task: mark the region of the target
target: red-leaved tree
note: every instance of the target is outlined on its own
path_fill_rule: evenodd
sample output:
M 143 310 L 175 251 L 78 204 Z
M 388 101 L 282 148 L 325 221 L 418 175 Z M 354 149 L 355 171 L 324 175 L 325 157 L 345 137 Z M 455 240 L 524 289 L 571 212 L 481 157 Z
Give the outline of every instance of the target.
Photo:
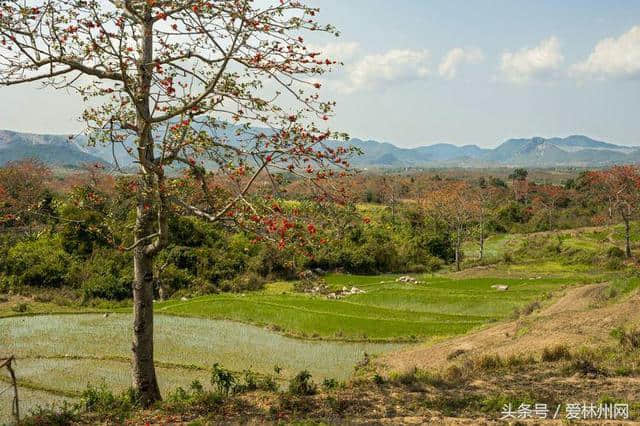
M 279 173 L 307 180 L 312 187 L 348 167 L 347 150 L 327 141 L 334 136 L 322 126 L 331 115 L 334 103 L 322 100 L 317 77 L 337 63 L 304 45 L 307 32 L 337 34 L 332 26 L 322 26 L 316 22 L 317 10 L 295 0 L 65 0 L 5 0 L 0 3 L 0 85 L 14 85 L 38 81 L 56 89 L 75 89 L 88 105 L 83 115 L 91 143 L 105 143 L 129 152 L 138 168 L 137 177 L 128 188 L 136 195 L 136 222 L 130 248 L 134 254 L 134 303 L 133 382 L 145 406 L 161 398 L 154 367 L 152 302 L 154 281 L 153 261 L 167 243 L 169 213 L 190 214 L 214 222 L 224 220 L 235 224 L 252 223 L 286 234 L 290 224 L 267 218 L 282 211 L 277 203 L 264 203 L 252 195 L 253 184 L 260 180 L 277 186 Z M 185 197 L 167 171 L 171 167 L 185 170 L 200 191 L 200 196 Z
M 595 196 L 607 204 L 610 212 L 617 212 L 624 223 L 625 227 L 625 242 L 626 256 L 631 258 L 630 229 L 630 223 L 633 217 L 637 212 L 640 201 L 640 170 L 637 166 L 629 165 L 615 166 L 606 170 L 590 172 L 587 177 L 591 185 L 591 190 Z

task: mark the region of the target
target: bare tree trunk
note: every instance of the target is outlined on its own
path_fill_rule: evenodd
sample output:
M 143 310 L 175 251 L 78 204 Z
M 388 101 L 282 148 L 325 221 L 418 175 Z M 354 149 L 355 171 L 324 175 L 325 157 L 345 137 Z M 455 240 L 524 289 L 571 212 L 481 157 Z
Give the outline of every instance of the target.
M 457 271 L 461 271 L 460 262 L 460 247 L 461 243 L 460 240 L 461 238 L 460 233 L 461 233 L 460 229 L 458 229 L 456 237 L 455 259 L 456 263 L 456 267 Z
M 480 226 L 480 247 L 479 260 L 483 260 L 484 254 L 484 223 L 485 222 L 481 221 Z
M 132 350 L 133 354 L 133 383 L 135 388 L 139 393 L 142 403 L 145 407 L 161 399 L 154 366 L 153 321 L 153 271 L 152 267 L 153 257 L 146 254 L 143 247 L 135 248 L 134 257 L 134 273 L 135 279 L 133 291 L 134 305 L 134 334 Z
M 630 258 L 632 254 L 631 252 L 630 241 L 630 219 L 628 216 L 624 218 L 625 223 L 625 227 L 626 257 Z
M 153 292 L 154 284 L 153 261 L 158 252 L 162 247 L 163 239 L 166 238 L 164 200 L 162 193 L 163 178 L 155 165 L 153 136 L 151 123 L 150 92 L 153 62 L 153 44 L 151 8 L 147 8 L 144 15 L 142 57 L 138 64 L 141 92 L 137 118 L 138 136 L 138 156 L 140 164 L 141 184 L 138 195 L 136 215 L 134 261 L 134 286 L 133 290 L 134 310 L 134 335 L 132 348 L 133 356 L 133 385 L 138 392 L 143 406 L 147 407 L 162 399 L 156 377 L 154 362 L 153 321 Z M 158 230 L 154 225 L 154 205 L 158 220 Z M 155 235 L 156 243 L 152 240 Z

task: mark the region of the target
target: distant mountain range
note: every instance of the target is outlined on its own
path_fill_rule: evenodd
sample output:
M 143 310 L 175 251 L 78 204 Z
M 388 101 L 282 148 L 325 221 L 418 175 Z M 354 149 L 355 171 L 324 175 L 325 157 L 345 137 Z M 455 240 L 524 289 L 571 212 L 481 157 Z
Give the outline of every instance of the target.
M 392 144 L 369 140 L 351 139 L 350 144 L 361 149 L 365 154 L 352 159 L 353 165 L 360 168 L 442 167 L 593 167 L 640 162 L 640 147 L 621 146 L 595 140 L 585 136 L 576 135 L 563 138 L 550 138 L 510 139 L 493 149 L 482 148 L 475 145 L 459 146 L 443 143 L 413 148 L 400 148 Z M 77 138 L 71 141 L 67 136 L 53 135 L 40 135 L 0 130 L 0 166 L 8 162 L 31 157 L 52 165 L 76 167 L 84 163 L 99 163 L 114 164 L 113 154 L 110 146 L 87 147 L 85 138 Z M 121 146 L 114 151 L 119 164 L 124 167 L 131 165 L 131 159 Z
M 388 143 L 353 139 L 349 142 L 363 151 L 366 154 L 353 160 L 354 165 L 361 167 L 520 167 L 593 167 L 640 162 L 640 147 L 626 147 L 599 141 L 580 135 L 575 135 L 564 138 L 547 138 L 536 137 L 529 139 L 510 139 L 493 149 L 483 148 L 473 145 L 458 146 L 443 143 L 414 148 L 400 148 Z

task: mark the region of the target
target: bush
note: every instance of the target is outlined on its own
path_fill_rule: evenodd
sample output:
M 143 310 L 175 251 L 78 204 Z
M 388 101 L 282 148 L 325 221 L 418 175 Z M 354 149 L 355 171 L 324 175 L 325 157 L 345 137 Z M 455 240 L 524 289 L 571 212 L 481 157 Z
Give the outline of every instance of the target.
M 127 391 L 119 395 L 115 395 L 104 384 L 99 387 L 89 385 L 85 391 L 83 391 L 80 398 L 79 407 L 89 413 L 96 413 L 114 420 L 121 422 L 125 420 L 131 413 L 133 409 L 139 407 L 140 398 L 136 391 L 131 388 Z
M 41 237 L 37 239 L 19 242 L 8 250 L 6 257 L 0 260 L 3 269 L 17 285 L 40 287 L 60 287 L 67 284 L 67 271 L 74 262 L 73 258 L 63 250 L 60 239 L 53 237 Z
M 593 360 L 588 357 L 580 356 L 573 360 L 569 366 L 565 368 L 565 374 L 578 374 L 582 376 L 592 376 L 605 375 L 605 372 L 598 367 Z
M 307 396 L 316 394 L 317 390 L 317 386 L 311 381 L 312 375 L 306 370 L 299 372 L 290 382 L 288 390 L 290 394 L 300 396 Z
M 231 371 L 228 370 L 221 366 L 217 363 L 213 364 L 213 369 L 211 378 L 211 382 L 216 388 L 217 392 L 223 395 L 228 396 L 233 389 L 236 384 L 236 379 Z
M 613 271 L 622 269 L 624 267 L 624 263 L 623 259 L 616 257 L 612 257 L 607 260 L 605 264 L 605 268 L 609 270 L 613 270 Z
M 525 306 L 522 310 L 521 313 L 526 316 L 531 314 L 535 311 L 539 309 L 540 309 L 541 305 L 539 301 L 534 301 Z
M 558 345 L 551 348 L 544 348 L 541 357 L 542 361 L 547 362 L 554 362 L 562 360 L 571 360 L 571 354 L 568 348 L 564 345 Z
M 188 270 L 178 268 L 175 264 L 169 264 L 161 273 L 158 278 L 158 288 L 162 290 L 162 298 L 166 299 L 180 291 L 192 288 L 198 288 L 201 290 L 208 288 L 204 281 L 192 275 Z M 211 285 L 210 290 L 215 289 Z
M 11 309 L 15 312 L 20 313 L 24 313 L 28 311 L 29 307 L 27 303 L 18 303 L 11 307 Z
M 85 300 L 96 298 L 111 300 L 122 300 L 131 297 L 132 293 L 133 272 L 132 261 L 130 254 L 108 249 L 100 249 L 95 252 L 87 261 L 82 264 L 76 264 L 69 272 L 69 280 L 75 285 L 81 288 Z
M 611 259 L 615 258 L 618 259 L 622 259 L 625 257 L 625 253 L 623 250 L 616 246 L 611 246 L 607 251 L 607 256 Z
M 497 355 L 485 355 L 480 358 L 476 360 L 476 368 L 483 370 L 494 370 L 502 367 L 503 365 L 502 359 Z
M 275 391 L 279 388 L 274 378 L 270 376 L 260 376 L 255 373 L 248 370 L 243 371 L 243 383 L 236 383 L 233 388 L 233 392 L 236 393 L 250 392 L 258 390 L 269 391 Z
M 622 328 L 615 328 L 611 333 L 612 336 L 617 339 L 619 343 L 625 350 L 632 351 L 640 349 L 640 329 L 631 330 L 627 331 Z
M 224 291 L 242 292 L 247 291 L 256 291 L 262 289 L 266 282 L 265 278 L 254 272 L 247 272 L 247 273 L 234 277 L 233 279 L 222 281 L 220 288 Z
M 43 407 L 39 406 L 31 410 L 27 416 L 21 419 L 20 425 L 25 426 L 40 426 L 44 425 L 53 426 L 65 426 L 73 424 L 80 420 L 76 406 L 69 404 L 66 400 L 62 405 L 58 406 Z
M 323 381 L 323 387 L 325 390 L 329 390 L 337 388 L 339 384 L 338 381 L 332 378 L 325 378 Z
M 216 392 L 211 392 L 205 391 L 201 384 L 197 380 L 191 383 L 189 391 L 179 387 L 169 394 L 162 404 L 163 411 L 175 413 L 187 413 L 191 414 L 198 413 L 209 414 L 216 411 L 221 405 L 223 401 L 223 396 Z

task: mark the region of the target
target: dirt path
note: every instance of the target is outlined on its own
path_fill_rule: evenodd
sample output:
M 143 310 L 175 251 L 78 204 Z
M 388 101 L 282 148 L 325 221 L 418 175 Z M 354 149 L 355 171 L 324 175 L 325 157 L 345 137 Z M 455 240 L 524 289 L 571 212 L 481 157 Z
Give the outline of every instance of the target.
M 385 371 L 407 371 L 414 368 L 437 369 L 445 367 L 455 358 L 453 354 L 466 355 L 499 354 L 504 357 L 511 355 L 542 352 L 543 348 L 565 343 L 569 348 L 576 348 L 584 344 L 598 344 L 612 341 L 610 335 L 612 329 L 619 326 L 640 323 L 640 295 L 637 293 L 620 302 L 613 304 L 602 303 L 602 296 L 608 284 L 595 284 L 565 290 L 564 294 L 554 303 L 537 313 L 512 321 L 485 328 L 474 333 L 433 344 L 427 344 L 413 347 L 407 350 L 385 354 L 375 361 Z

